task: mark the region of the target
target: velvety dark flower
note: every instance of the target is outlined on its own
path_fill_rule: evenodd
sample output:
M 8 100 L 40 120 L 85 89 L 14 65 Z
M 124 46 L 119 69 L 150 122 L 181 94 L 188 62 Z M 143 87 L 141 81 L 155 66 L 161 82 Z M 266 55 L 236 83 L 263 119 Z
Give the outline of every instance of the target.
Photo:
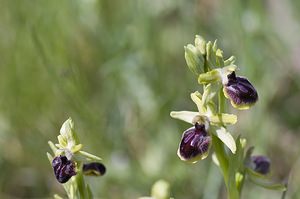
M 84 164 L 82 170 L 83 170 L 83 174 L 85 175 L 96 176 L 101 176 L 105 174 L 106 170 L 105 166 L 101 163 L 95 162 L 91 162 L 93 163 Z
M 224 95 L 229 99 L 230 99 L 231 103 L 235 108 L 240 109 L 247 109 L 251 106 L 255 104 L 255 103 L 258 99 L 258 95 L 256 90 L 253 86 L 247 79 L 243 77 L 239 77 L 235 75 L 235 72 L 233 72 L 226 77 L 228 77 L 228 81 L 224 86 Z
M 183 133 L 181 141 L 177 153 L 181 160 L 190 162 L 194 163 L 201 159 L 203 159 L 207 157 L 208 153 L 211 143 L 211 138 L 208 134 L 205 128 L 205 125 L 196 123 L 195 126 L 188 129 Z
M 251 156 L 251 166 L 254 171 L 261 174 L 265 175 L 269 173 L 270 171 L 270 165 L 271 163 L 268 157 L 264 156 Z
M 70 160 L 68 160 L 66 156 L 58 156 L 54 158 L 52 162 L 52 166 L 54 170 L 54 173 L 58 182 L 63 183 L 67 182 L 72 176 L 76 175 L 76 167 L 74 162 Z

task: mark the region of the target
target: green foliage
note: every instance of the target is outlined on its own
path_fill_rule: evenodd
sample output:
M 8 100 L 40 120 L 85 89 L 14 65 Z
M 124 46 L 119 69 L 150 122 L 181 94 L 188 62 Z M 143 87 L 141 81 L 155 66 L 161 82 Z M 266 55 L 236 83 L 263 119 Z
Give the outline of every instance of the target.
M 0 157 L 0 198 L 41 198 L 50 197 L 55 193 L 64 194 L 63 190 L 58 186 L 45 154 L 49 149 L 46 141 L 55 140 L 62 122 L 70 116 L 76 121 L 80 138 L 86 151 L 99 152 L 107 168 L 107 174 L 100 180 L 90 178 L 91 189 L 95 196 L 108 199 L 135 198 L 148 194 L 153 183 L 162 178 L 167 180 L 171 186 L 171 195 L 179 199 L 202 198 L 218 199 L 223 189 L 218 180 L 220 175 L 209 161 L 203 162 L 190 169 L 175 156 L 181 130 L 189 126 L 181 122 L 176 126 L 169 116 L 169 110 L 194 107 L 193 103 L 188 101 L 188 94 L 197 88 L 189 71 L 185 68 L 184 51 L 182 47 L 188 43 L 195 34 L 200 34 L 209 39 L 219 38 L 218 44 L 227 50 L 222 55 L 227 58 L 231 53 L 238 57 L 237 65 L 241 66 L 241 72 L 254 82 L 261 97 L 255 110 L 250 110 L 237 125 L 237 132 L 241 132 L 247 138 L 249 143 L 256 143 L 256 152 L 270 155 L 273 161 L 274 177 L 281 180 L 288 173 L 299 153 L 299 84 L 297 27 L 299 23 L 299 1 L 232 1 L 228 2 L 212 1 L 173 1 L 69 0 L 65 1 L 51 0 L 32 0 L 28 1 L 10 0 L 0 0 Z M 251 199 L 277 198 L 279 193 L 257 188 L 249 184 L 244 191 L 244 198 Z M 300 198 L 299 180 L 300 176 L 298 170 L 294 170 L 288 195 L 294 198 Z M 223 63 L 228 66 L 234 59 L 233 57 Z M 190 190 L 190 195 L 185 195 L 185 190 Z

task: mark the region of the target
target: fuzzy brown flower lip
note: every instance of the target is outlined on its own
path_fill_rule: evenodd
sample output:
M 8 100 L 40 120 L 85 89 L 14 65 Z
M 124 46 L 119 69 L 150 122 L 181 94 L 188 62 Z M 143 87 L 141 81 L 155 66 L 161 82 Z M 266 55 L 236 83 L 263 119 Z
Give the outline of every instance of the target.
M 178 154 L 181 159 L 185 161 L 189 161 L 194 162 L 207 156 L 208 151 L 211 143 L 211 139 L 207 132 L 205 128 L 205 125 L 196 123 L 195 126 L 188 129 L 183 133 L 180 145 L 179 146 Z
M 265 175 L 269 173 L 270 171 L 270 167 L 271 163 L 269 158 L 265 156 L 259 155 L 257 156 L 251 156 L 252 168 L 255 172 Z
M 62 155 L 55 157 L 52 162 L 52 166 L 57 180 L 61 183 L 66 183 L 72 176 L 76 175 L 76 170 L 75 172 L 76 167 L 74 162 L 70 160 L 68 160 L 66 156 L 60 156 Z
M 105 174 L 106 172 L 106 168 L 102 163 L 96 162 L 91 162 L 93 163 L 84 164 L 82 170 L 83 170 L 83 174 L 85 175 L 96 176 L 101 176 Z
M 247 109 L 248 108 L 255 103 L 258 99 L 258 95 L 256 90 L 252 84 L 244 77 L 242 77 L 236 76 L 235 72 L 233 72 L 227 76 L 228 78 L 228 82 L 224 87 L 224 92 L 225 96 L 231 100 L 233 106 L 237 108 Z

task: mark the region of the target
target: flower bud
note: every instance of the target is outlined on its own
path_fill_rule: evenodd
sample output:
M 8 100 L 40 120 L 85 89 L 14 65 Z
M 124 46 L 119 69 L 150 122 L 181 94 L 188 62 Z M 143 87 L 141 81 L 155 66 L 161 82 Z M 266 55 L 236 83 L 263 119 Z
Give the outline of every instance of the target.
M 68 160 L 66 156 L 58 156 L 54 158 L 52 162 L 52 166 L 54 170 L 54 173 L 58 182 L 63 183 L 67 182 L 72 176 L 76 175 L 76 170 L 75 172 L 76 167 L 74 162 L 70 160 Z
M 270 171 L 270 165 L 271 163 L 268 157 L 264 156 L 251 156 L 251 167 L 254 171 L 263 175 L 265 175 L 269 173 Z
M 206 53 L 206 42 L 200 35 L 196 35 L 195 40 L 195 47 L 199 50 L 202 55 L 205 55 Z
M 106 170 L 105 166 L 103 164 L 96 162 L 91 162 L 93 163 L 84 164 L 82 170 L 83 170 L 83 174 L 85 175 L 96 176 L 101 176 L 105 174 Z
M 170 197 L 170 184 L 164 180 L 160 180 L 156 182 L 155 183 L 152 187 L 151 192 L 151 196 L 156 199 L 169 199 Z
M 230 99 L 232 106 L 238 109 L 242 110 L 249 109 L 251 105 L 252 107 L 255 103 L 258 99 L 258 95 L 256 90 L 253 86 L 247 79 L 243 77 L 239 77 L 235 75 L 235 72 L 233 72 L 227 76 L 228 80 L 223 89 L 224 95 L 229 99 Z
M 211 143 L 211 138 L 208 134 L 205 128 L 205 125 L 197 123 L 196 122 L 195 126 L 188 129 L 183 133 L 180 145 L 179 146 L 178 151 L 177 153 L 181 160 L 190 162 L 194 163 L 201 159 L 203 159 L 207 157 L 208 153 Z
M 203 72 L 204 61 L 204 57 L 203 56 L 198 49 L 194 46 L 190 44 L 188 44 L 188 45 L 184 47 L 185 53 L 185 59 L 187 64 L 189 68 L 194 74 L 198 75 L 198 74 Z

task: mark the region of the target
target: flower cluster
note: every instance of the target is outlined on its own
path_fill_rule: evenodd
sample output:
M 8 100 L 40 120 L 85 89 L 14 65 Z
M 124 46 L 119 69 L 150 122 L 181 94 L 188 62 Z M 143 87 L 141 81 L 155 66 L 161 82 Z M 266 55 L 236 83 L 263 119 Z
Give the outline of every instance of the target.
M 246 175 L 248 175 L 253 182 L 267 188 L 274 189 L 285 190 L 285 186 L 278 184 L 275 185 L 266 180 L 265 176 L 270 172 L 270 160 L 264 156 L 252 156 L 253 147 L 251 147 L 245 153 L 246 140 L 239 137 L 235 139 L 227 130 L 227 126 L 237 123 L 237 116 L 229 113 L 225 113 L 226 99 L 229 100 L 233 108 L 240 110 L 246 110 L 253 106 L 258 100 L 258 94 L 255 88 L 247 78 L 236 75 L 237 67 L 234 63 L 236 58 L 232 56 L 225 60 L 223 57 L 223 51 L 217 47 L 217 42 L 207 42 L 201 37 L 197 35 L 195 39 L 195 45 L 189 44 L 185 47 L 185 56 L 186 62 L 189 68 L 197 77 L 199 84 L 203 86 L 203 94 L 198 91 L 191 93 L 191 98 L 197 107 L 198 111 L 172 111 L 170 114 L 171 117 L 182 120 L 191 124 L 193 126 L 183 132 L 178 149 L 177 154 L 182 161 L 194 163 L 207 157 L 209 153 L 210 148 L 214 148 L 213 160 L 220 168 L 223 174 L 229 198 L 238 198 L 240 194 Z M 228 150 L 223 146 L 227 146 Z
M 57 138 L 59 143 L 55 144 L 50 141 L 48 143 L 54 154 L 54 157 L 49 153 L 47 153 L 49 161 L 50 161 L 56 178 L 59 183 L 62 183 L 70 199 L 71 198 L 92 198 L 88 185 L 84 184 L 83 175 L 94 176 L 101 176 L 105 174 L 106 170 L 105 166 L 99 162 L 103 159 L 87 152 L 81 150 L 83 146 L 80 142 L 74 128 L 74 123 L 70 117 L 67 121 L 65 121 L 60 130 L 60 134 Z
M 212 98 L 215 94 L 211 92 L 211 86 L 209 85 L 204 88 L 204 94 L 202 95 L 198 92 L 192 93 L 191 96 L 192 100 L 194 101 L 198 108 L 198 112 L 186 111 L 174 111 L 170 113 L 171 117 L 182 120 L 189 123 L 194 126 L 190 128 L 183 133 L 181 141 L 177 153 L 181 160 L 190 162 L 194 163 L 198 161 L 207 157 L 211 144 L 211 133 L 215 133 L 229 148 L 235 154 L 236 148 L 235 141 L 231 135 L 223 126 L 234 124 L 237 122 L 237 118 L 234 114 L 219 113 L 215 113 L 215 106 L 211 99 L 206 98 Z M 211 130 L 215 128 L 215 132 Z M 214 128 L 211 128 L 212 125 Z
M 206 43 L 200 36 L 196 36 L 195 45 L 190 44 L 185 47 L 185 56 L 187 64 L 193 73 L 194 72 L 198 77 L 198 82 L 203 85 L 203 96 L 198 92 L 191 93 L 191 98 L 197 106 L 198 112 L 185 111 L 171 112 L 171 117 L 185 121 L 194 125 L 194 126 L 184 131 L 178 150 L 178 155 L 182 161 L 195 162 L 198 160 L 203 159 L 207 156 L 212 142 L 211 135 L 213 133 L 230 149 L 233 154 L 236 150 L 236 145 L 234 140 L 230 133 L 226 131 L 226 126 L 234 124 L 237 122 L 237 117 L 231 114 L 223 113 L 219 105 L 218 110 L 214 99 L 218 94 L 229 99 L 233 107 L 243 110 L 247 109 L 258 101 L 258 95 L 256 90 L 252 84 L 244 77 L 236 76 L 235 72 L 237 68 L 234 64 L 235 58 L 231 57 L 227 60 L 223 60 L 222 52 L 219 48 L 218 50 L 216 40 L 213 45 L 211 42 Z M 214 129 L 210 127 L 214 125 Z

